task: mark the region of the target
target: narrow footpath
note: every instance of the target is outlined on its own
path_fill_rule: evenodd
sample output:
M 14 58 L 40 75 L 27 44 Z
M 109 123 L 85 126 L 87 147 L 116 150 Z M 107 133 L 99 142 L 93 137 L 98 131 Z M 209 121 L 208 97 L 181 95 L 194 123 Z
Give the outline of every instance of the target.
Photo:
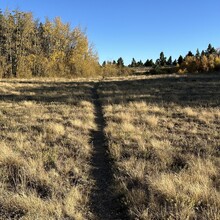
M 91 203 L 91 208 L 97 219 L 104 220 L 120 220 L 129 219 L 127 214 L 127 210 L 123 203 L 121 202 L 121 198 L 116 197 L 114 192 L 113 169 L 113 161 L 111 160 L 109 155 L 107 142 L 105 136 L 104 131 L 105 125 L 106 127 L 105 120 L 103 114 L 101 100 L 100 102 L 98 91 L 99 83 L 96 83 L 92 91 L 92 95 L 93 101 L 95 108 L 95 121 L 97 125 L 97 130 L 93 131 L 91 135 L 92 137 L 92 142 L 94 151 L 92 159 L 92 163 L 93 167 L 92 175 L 96 183 L 96 187 L 92 193 Z

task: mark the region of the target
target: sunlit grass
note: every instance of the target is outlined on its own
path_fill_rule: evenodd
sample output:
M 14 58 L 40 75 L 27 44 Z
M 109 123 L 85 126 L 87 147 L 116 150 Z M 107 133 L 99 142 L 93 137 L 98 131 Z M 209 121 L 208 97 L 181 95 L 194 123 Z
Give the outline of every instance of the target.
M 127 207 L 131 219 L 219 219 L 220 213 L 220 177 L 219 173 L 220 165 L 219 155 L 220 131 L 220 101 L 219 97 L 220 79 L 219 75 L 209 75 L 188 76 L 172 75 L 163 76 L 146 76 L 123 78 L 106 78 L 101 81 L 98 90 L 102 104 L 106 126 L 104 130 L 109 147 L 110 154 L 114 162 L 112 167 L 115 179 L 115 190 L 118 194 Z M 97 219 L 90 210 L 91 204 L 91 194 L 94 188 L 95 182 L 91 174 L 91 158 L 94 151 L 91 141 L 91 132 L 96 129 L 94 107 L 92 96 L 93 81 L 78 80 L 74 81 L 61 79 L 49 80 L 36 79 L 34 80 L 5 80 L 0 82 L 0 219 Z
M 0 179 L 0 219 L 62 219 L 66 218 L 71 219 L 86 219 L 92 217 L 89 207 L 89 203 L 90 191 L 93 185 L 93 181 L 90 175 L 90 171 L 91 167 L 90 162 L 92 150 L 90 143 L 90 130 L 96 128 L 94 122 L 93 107 L 90 96 L 91 96 L 90 85 L 86 84 L 81 85 L 73 82 L 63 84 L 58 82 L 55 85 L 51 80 L 46 83 L 35 81 L 18 81 L 12 82 L 2 83 L 0 91 L 1 95 L 0 108 Z
M 189 78 L 162 78 L 158 76 L 144 80 L 124 81 L 118 81 L 102 84 L 100 91 L 104 107 L 104 112 L 107 126 L 105 131 L 109 141 L 109 149 L 112 157 L 116 163 L 115 168 L 116 181 L 119 185 L 118 192 L 125 194 L 125 202 L 128 206 L 130 218 L 133 219 L 220 219 L 220 204 L 219 159 L 220 125 L 219 90 L 220 80 L 210 78 L 203 80 L 202 76 Z M 192 87 L 197 93 L 190 94 L 186 91 Z M 197 84 L 194 79 L 198 80 Z

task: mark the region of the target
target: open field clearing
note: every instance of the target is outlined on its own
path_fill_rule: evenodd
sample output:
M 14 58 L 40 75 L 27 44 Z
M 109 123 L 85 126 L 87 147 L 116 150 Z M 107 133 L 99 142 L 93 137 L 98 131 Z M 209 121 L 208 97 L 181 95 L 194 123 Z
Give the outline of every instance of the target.
M 100 90 L 106 124 L 105 132 L 109 143 L 110 153 L 115 162 L 115 177 L 119 184 L 118 194 L 124 194 L 124 201 L 128 207 L 130 219 L 220 219 L 220 103 L 220 75 L 210 76 L 172 76 L 168 77 L 154 76 L 145 79 L 101 82 Z
M 220 220 L 220 31 L 217 17 L 220 7 L 220 0 L 186 2 L 158 1 L 108 1 L 101 5 L 99 1 L 45 1 L 40 4 L 33 1 L 1 1 L 0 8 L 0 220 Z M 172 25 L 161 26 L 161 18 L 172 21 Z M 205 16 L 200 15 L 205 10 Z
M 220 75 L 215 75 L 167 75 L 143 76 L 123 78 L 109 78 L 84 81 L 80 80 L 73 81 L 69 80 L 1 80 L 0 85 L 0 219 L 19 219 L 23 220 L 42 219 L 72 220 L 93 219 L 107 220 L 120 219 L 183 219 L 220 219 Z
M 3 81 L 0 87 L 0 200 L 0 219 L 88 219 L 92 217 L 89 208 L 89 201 L 90 193 L 93 182 L 90 176 L 91 168 L 90 164 L 92 149 L 90 143 L 90 131 L 96 129 L 94 121 L 94 108 L 91 102 L 91 85 L 86 83 L 60 82 L 20 81 L 11 81 L 9 82 Z

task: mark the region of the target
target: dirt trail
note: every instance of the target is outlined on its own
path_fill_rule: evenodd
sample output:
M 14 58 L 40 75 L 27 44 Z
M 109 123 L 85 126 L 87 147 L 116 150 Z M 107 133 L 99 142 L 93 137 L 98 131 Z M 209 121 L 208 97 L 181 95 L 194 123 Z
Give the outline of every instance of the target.
M 101 102 L 99 98 L 98 92 L 99 82 L 94 85 L 92 97 L 95 108 L 95 121 L 97 125 L 98 129 L 92 132 L 92 141 L 94 149 L 94 153 L 92 159 L 92 163 L 93 167 L 92 175 L 96 182 L 96 188 L 92 194 L 91 203 L 91 207 L 92 211 L 98 219 L 103 220 L 129 219 L 127 214 L 127 210 L 122 203 L 120 198 L 116 197 L 115 198 L 113 184 L 113 173 L 112 169 L 113 165 L 113 161 L 110 158 L 109 154 L 106 140 L 104 132 L 105 125 L 105 121 L 103 115 L 102 106 Z

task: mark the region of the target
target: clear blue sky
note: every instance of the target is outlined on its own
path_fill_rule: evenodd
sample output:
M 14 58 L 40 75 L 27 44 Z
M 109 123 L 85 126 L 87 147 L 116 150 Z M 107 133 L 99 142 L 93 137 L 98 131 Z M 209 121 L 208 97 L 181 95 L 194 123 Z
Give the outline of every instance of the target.
M 45 17 L 53 18 L 59 15 L 64 22 L 70 22 L 73 27 L 79 25 L 83 28 L 87 28 L 87 34 L 90 40 L 94 45 L 99 55 L 100 63 L 104 60 L 116 60 L 121 56 L 124 60 L 126 64 L 130 63 L 132 58 L 144 61 L 148 58 L 158 59 L 160 51 L 164 51 L 166 57 L 171 56 L 176 59 L 180 54 L 184 55 L 190 50 L 194 53 L 198 47 L 200 50 L 206 49 L 209 42 L 215 47 L 220 47 L 220 0 L 161 0 L 65 0 L 0 0 L 0 8 L 4 11 L 7 6 L 11 10 L 18 8 L 23 11 L 29 11 L 33 12 L 35 18 L 38 18 L 43 21 Z

